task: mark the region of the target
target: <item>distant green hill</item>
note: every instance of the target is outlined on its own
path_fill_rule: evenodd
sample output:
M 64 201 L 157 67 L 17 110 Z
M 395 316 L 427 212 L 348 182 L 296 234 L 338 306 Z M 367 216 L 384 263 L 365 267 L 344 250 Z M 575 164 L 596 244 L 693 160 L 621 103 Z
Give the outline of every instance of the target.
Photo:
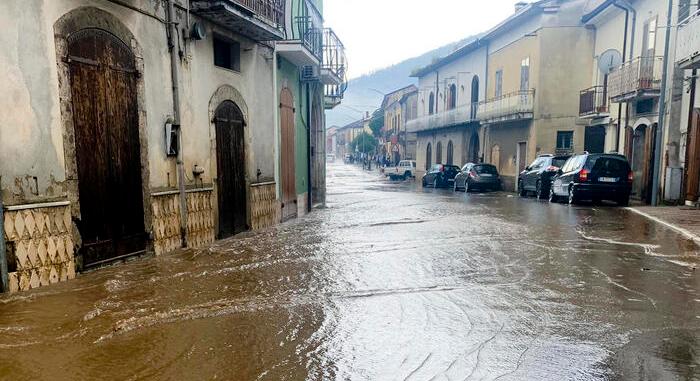
M 443 57 L 476 38 L 472 36 L 463 40 L 435 49 L 417 57 L 411 58 L 389 67 L 350 80 L 344 99 L 341 105 L 327 112 L 327 127 L 346 125 L 362 117 L 365 111 L 371 112 L 380 106 L 383 97 L 379 92 L 385 93 L 413 84 L 417 84 L 416 78 L 409 77 L 414 70 L 429 64 L 438 58 Z M 350 64 L 352 64 L 352 57 L 348 57 Z

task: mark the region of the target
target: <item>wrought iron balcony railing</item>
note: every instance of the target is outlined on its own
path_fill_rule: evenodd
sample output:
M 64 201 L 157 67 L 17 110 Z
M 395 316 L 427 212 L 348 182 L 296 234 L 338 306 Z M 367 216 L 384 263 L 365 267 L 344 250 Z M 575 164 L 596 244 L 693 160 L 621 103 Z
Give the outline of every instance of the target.
M 284 38 L 285 0 L 192 0 L 192 12 L 226 28 L 229 28 L 254 40 L 261 41 L 281 40 Z
M 323 51 L 323 37 L 322 30 L 313 25 L 312 17 L 308 16 L 297 16 L 295 19 L 295 24 L 292 33 L 292 39 L 301 42 L 319 61 L 322 59 Z
M 700 8 L 697 11 L 681 22 L 678 30 L 677 39 L 677 44 L 676 53 L 677 61 L 681 67 L 685 69 L 700 68 Z
M 324 85 L 324 101 L 326 109 L 332 109 L 341 104 L 344 94 L 347 88 L 347 81 L 339 85 L 332 84 L 328 84 Z
M 478 105 L 477 118 L 483 122 L 494 122 L 510 120 L 529 119 L 533 118 L 534 106 L 534 101 L 535 89 L 523 90 L 510 93 L 488 100 L 480 102 Z
M 580 99 L 579 116 L 583 118 L 586 117 L 594 117 L 608 114 L 608 96 L 606 86 L 595 86 L 581 91 L 580 92 Z
M 608 81 L 610 98 L 611 102 L 622 102 L 637 98 L 646 98 L 660 95 L 660 85 L 662 74 L 663 57 L 639 57 L 631 61 L 625 63 L 610 73 Z
M 347 60 L 345 53 L 344 45 L 332 29 L 326 27 L 323 31 L 323 57 L 321 69 L 324 73 L 321 75 L 326 75 L 333 78 L 328 78 L 332 84 L 338 84 L 338 82 L 346 82 Z M 323 81 L 327 83 L 329 81 Z
M 461 124 L 464 124 L 476 121 L 476 115 L 477 103 L 460 106 L 450 110 L 440 112 L 430 115 L 424 115 L 412 120 L 409 120 L 406 125 L 407 132 L 417 132 L 453 126 Z

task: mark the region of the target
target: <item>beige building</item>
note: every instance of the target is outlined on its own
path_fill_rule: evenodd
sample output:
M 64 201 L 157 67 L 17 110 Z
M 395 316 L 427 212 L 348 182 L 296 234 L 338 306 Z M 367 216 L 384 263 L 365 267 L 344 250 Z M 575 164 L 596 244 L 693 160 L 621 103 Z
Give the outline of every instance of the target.
M 571 0 L 567 1 L 540 1 L 529 4 L 519 4 L 515 14 L 487 33 L 482 39 L 488 41 L 488 60 L 487 99 L 479 103 L 477 117 L 482 126 L 484 139 L 484 161 L 495 164 L 502 176 L 505 189 L 516 189 L 517 174 L 539 155 L 548 153 L 567 154 L 583 151 L 584 147 L 585 126 L 579 118 L 579 90 L 589 84 L 592 61 L 589 53 L 593 47 L 594 35 L 580 20 L 586 1 Z
M 416 157 L 407 153 L 407 147 L 409 139 L 406 129 L 406 123 L 408 118 L 415 114 L 417 106 L 415 94 L 419 91 L 415 85 L 411 85 L 389 93 L 384 97 L 381 108 L 384 112 L 384 125 L 382 129 L 383 140 L 384 142 L 383 153 L 389 157 L 395 163 L 405 158 Z

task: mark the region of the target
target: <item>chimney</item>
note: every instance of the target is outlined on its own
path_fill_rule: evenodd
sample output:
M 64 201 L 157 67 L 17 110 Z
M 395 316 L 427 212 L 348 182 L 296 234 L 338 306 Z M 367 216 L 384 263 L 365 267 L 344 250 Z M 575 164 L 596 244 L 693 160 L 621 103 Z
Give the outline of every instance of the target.
M 528 3 L 523 1 L 518 1 L 520 2 L 515 3 L 515 12 L 517 13 L 520 11 L 528 5 Z
M 369 119 L 370 118 L 370 114 L 369 111 L 366 111 L 366 119 Z

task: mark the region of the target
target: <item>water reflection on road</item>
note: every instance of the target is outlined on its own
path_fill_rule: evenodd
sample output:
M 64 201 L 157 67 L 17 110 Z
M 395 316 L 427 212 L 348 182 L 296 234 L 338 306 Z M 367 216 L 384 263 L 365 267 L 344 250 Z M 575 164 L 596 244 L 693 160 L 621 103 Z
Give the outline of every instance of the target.
M 690 241 L 625 209 L 595 206 L 573 207 L 517 198 L 504 193 L 468 194 L 420 188 L 411 182 L 393 183 L 358 168 L 337 163 L 329 166 L 327 207 L 298 220 L 275 228 L 218 242 L 211 247 L 140 260 L 83 275 L 73 282 L 24 293 L 0 296 L 0 377 L 7 379 L 92 379 L 371 380 L 567 380 L 630 379 L 667 380 L 692 380 L 700 378 L 700 277 L 697 270 L 699 248 Z

